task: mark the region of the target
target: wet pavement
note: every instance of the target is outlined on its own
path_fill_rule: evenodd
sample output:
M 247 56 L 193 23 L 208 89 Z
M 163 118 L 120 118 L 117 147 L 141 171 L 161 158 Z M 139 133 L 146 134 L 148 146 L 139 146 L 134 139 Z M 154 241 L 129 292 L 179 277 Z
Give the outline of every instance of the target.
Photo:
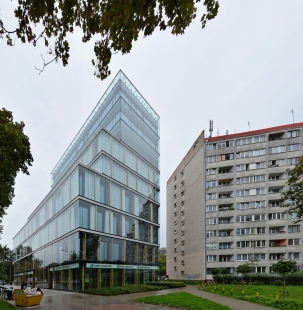
M 179 308 L 168 307 L 157 305 L 146 304 L 134 302 L 135 299 L 150 296 L 162 295 L 179 292 L 187 292 L 213 301 L 223 305 L 228 306 L 232 309 L 237 310 L 271 310 L 272 308 L 235 299 L 198 290 L 196 286 L 188 286 L 183 288 L 165 290 L 113 296 L 103 296 L 89 295 L 80 293 L 47 289 L 43 289 L 44 296 L 43 297 L 40 306 L 24 307 L 16 307 L 20 309 L 51 310 L 130 310 L 145 310 L 143 309 L 162 310 L 166 309 L 173 310 L 181 309 Z M 11 299 L 10 303 L 15 306 L 15 301 Z

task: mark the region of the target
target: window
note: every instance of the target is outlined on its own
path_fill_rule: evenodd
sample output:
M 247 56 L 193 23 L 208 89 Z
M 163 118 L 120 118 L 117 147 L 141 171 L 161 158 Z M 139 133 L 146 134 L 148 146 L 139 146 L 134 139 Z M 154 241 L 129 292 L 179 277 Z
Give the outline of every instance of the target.
M 300 145 L 298 144 L 289 144 L 291 145 L 287 145 L 287 151 L 298 151 L 300 149 Z
M 300 225 L 289 225 L 288 228 L 288 233 L 296 233 L 300 232 Z
M 254 259 L 261 260 L 266 260 L 266 254 L 237 254 L 237 260 L 240 261 L 246 261 Z
M 260 214 L 258 215 L 241 215 L 236 217 L 237 222 L 244 222 L 255 221 L 259 221 L 266 220 L 266 214 Z
M 206 237 L 215 237 L 216 235 L 216 230 L 207 230 L 206 233 Z
M 180 173 L 182 178 L 184 175 L 184 171 L 181 171 Z
M 206 150 L 208 151 L 217 149 L 216 148 L 216 143 L 209 143 L 211 144 L 206 144 Z
M 174 257 L 174 262 L 177 262 L 177 257 Z
M 177 267 L 175 265 L 174 267 L 174 271 L 177 271 Z
M 239 152 L 236 153 L 236 158 L 255 157 L 253 156 L 256 156 L 265 155 L 266 153 L 266 149 L 257 149 L 255 150 Z
M 226 154 L 218 155 L 218 161 L 224 161 L 234 159 L 234 154 L 232 153 L 228 153 L 230 154 Z
M 236 205 L 236 209 L 244 209 L 255 208 L 259 208 L 266 207 L 266 201 L 255 201 L 251 202 L 247 202 L 237 203 Z
M 219 218 L 218 224 L 227 224 L 231 222 L 230 219 L 231 218 Z
M 288 245 L 291 246 L 300 246 L 301 244 L 301 239 L 288 239 Z
M 266 175 L 255 175 L 257 176 L 252 176 L 236 178 L 236 184 L 244 184 L 248 183 L 261 182 L 266 181 Z
M 174 202 L 174 208 L 178 207 L 177 206 L 176 202 L 175 204 Z
M 185 244 L 185 240 L 182 240 L 181 243 L 181 245 L 184 245 Z
M 218 235 L 219 237 L 223 237 L 230 236 L 230 231 L 219 231 Z
M 295 253 L 288 253 L 288 259 L 300 259 L 301 257 L 301 253 L 299 252 Z
M 210 250 L 213 249 L 217 249 L 217 243 L 206 243 L 206 249 Z
M 277 146 L 273 147 L 269 147 L 269 154 L 274 154 L 281 153 L 286 151 L 286 147 L 284 146 Z
M 182 200 L 181 203 L 182 206 L 184 206 L 184 200 Z
M 269 167 L 284 166 L 286 164 L 286 160 L 284 159 L 279 159 L 277 160 L 269 160 Z
M 297 213 L 293 213 L 291 214 L 287 214 L 287 218 L 290 219 L 294 219 L 298 218 L 298 217 Z
M 249 164 L 245 164 L 237 165 L 236 167 L 236 171 L 242 171 L 253 170 L 257 169 L 266 168 L 266 162 L 258 162 L 256 163 Z
M 207 224 L 212 225 L 213 224 L 217 224 L 217 218 L 207 218 Z
M 175 191 L 177 188 L 177 186 L 175 184 L 174 187 Z
M 212 205 L 210 206 L 206 206 L 206 212 L 216 212 L 217 210 L 217 206 L 216 205 Z
M 177 216 L 177 212 L 178 211 L 174 212 L 174 216 Z
M 216 262 L 217 260 L 217 256 L 215 255 L 207 255 L 207 262 Z
M 177 225 L 177 220 L 175 220 L 174 223 L 174 225 Z
M 269 215 L 268 219 L 271 220 L 276 220 L 285 219 L 286 215 L 284 212 L 279 212 L 281 213 L 269 213 Z
M 183 259 L 181 262 L 182 265 L 185 265 L 185 263 Z
M 182 181 L 181 184 L 182 188 L 184 185 L 184 181 Z
M 284 253 L 271 253 L 269 256 L 269 260 L 278 260 L 283 259 L 285 258 Z
M 257 136 L 246 138 L 244 138 L 236 140 L 236 144 L 237 146 L 242 145 L 251 144 L 260 142 L 264 142 L 265 140 L 265 135 L 261 136 Z
M 217 181 L 215 180 L 213 181 L 207 181 L 206 184 L 206 188 L 215 187 L 217 186 Z
M 177 179 L 176 175 L 175 177 L 174 175 L 174 181 L 178 180 Z
M 174 234 L 177 234 L 177 230 L 174 230 Z
M 181 196 L 184 196 L 184 191 L 181 191 Z
M 183 209 L 181 212 L 181 216 L 184 216 L 185 212 Z
M 181 223 L 182 227 L 185 223 L 185 220 L 182 220 Z
M 269 202 L 268 206 L 271 207 L 278 207 L 282 205 L 282 201 L 278 200 L 276 201 L 269 201 Z
M 217 199 L 217 193 L 209 193 L 206 195 L 206 199 L 208 200 Z
M 300 158 L 297 157 L 293 158 L 287 158 L 287 165 L 296 165 L 299 159 Z
M 209 163 L 216 162 L 216 157 L 218 156 L 213 155 L 215 156 L 207 156 L 206 158 L 206 162 Z
M 183 249 L 181 252 L 181 255 L 185 255 L 183 254 L 185 253 Z
M 287 134 L 287 138 L 294 138 L 299 136 L 299 130 L 295 130 L 293 131 L 288 131 Z
M 177 195 L 175 193 L 174 195 L 174 199 L 176 199 Z
M 231 247 L 231 243 L 219 243 L 219 249 L 230 249 Z
M 182 236 L 185 235 L 185 230 L 182 230 L 181 233 Z
M 257 227 L 255 228 L 237 228 L 236 234 L 238 235 L 242 235 L 259 234 L 264 234 L 266 231 L 265 227 Z
M 219 142 L 218 145 L 219 148 L 225 148 L 232 147 L 234 145 L 233 141 L 226 141 L 222 142 Z
M 251 248 L 258 247 L 265 247 L 266 245 L 266 241 L 264 240 L 261 240 L 257 241 L 243 241 L 237 242 L 237 248 L 246 248 L 253 247 Z
M 206 175 L 212 175 L 216 174 L 216 168 L 209 168 L 211 169 L 206 169 Z
M 255 267 L 255 272 L 258 273 L 266 273 L 266 267 L 261 267 L 257 266 L 259 267 Z
M 261 188 L 257 189 L 243 190 L 240 190 L 236 191 L 236 195 L 239 197 L 244 196 L 257 195 L 266 194 L 266 188 Z

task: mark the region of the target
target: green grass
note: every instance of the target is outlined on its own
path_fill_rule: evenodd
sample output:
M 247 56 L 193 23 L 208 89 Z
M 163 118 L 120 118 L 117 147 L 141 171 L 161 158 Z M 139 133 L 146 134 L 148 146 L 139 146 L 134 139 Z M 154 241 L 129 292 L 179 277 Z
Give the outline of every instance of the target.
M 221 284 L 217 286 L 216 294 L 222 295 L 231 297 L 231 289 L 233 289 L 233 294 L 232 298 L 234 298 L 256 303 L 266 306 L 284 310 L 299 310 L 303 309 L 302 286 L 286 286 L 286 290 L 288 294 L 288 297 L 283 297 L 283 286 L 267 285 L 244 285 L 244 297 L 241 292 L 242 288 L 242 285 L 235 285 L 229 284 L 224 286 L 224 294 L 222 290 L 222 286 Z M 209 287 L 205 287 L 204 291 L 215 293 L 214 284 Z M 276 295 L 279 295 L 278 303 L 276 303 Z M 256 293 L 257 291 L 260 297 L 256 298 Z
M 157 296 L 153 296 L 142 298 L 135 300 L 135 301 L 143 303 L 158 304 L 167 306 L 183 308 L 184 309 L 207 310 L 231 310 L 231 308 L 216 303 L 200 297 L 198 297 L 189 293 L 183 292 L 178 293 L 174 293 L 165 295 Z
M 17 308 L 12 305 L 8 302 L 4 300 L 0 300 L 0 309 L 3 310 L 16 310 Z

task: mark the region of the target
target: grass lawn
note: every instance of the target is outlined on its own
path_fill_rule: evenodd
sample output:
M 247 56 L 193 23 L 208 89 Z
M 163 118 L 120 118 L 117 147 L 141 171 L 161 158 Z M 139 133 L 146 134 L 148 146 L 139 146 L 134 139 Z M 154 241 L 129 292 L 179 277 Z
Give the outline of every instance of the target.
M 208 310 L 231 310 L 231 308 L 216 303 L 200 297 L 198 297 L 189 293 L 183 292 L 178 293 L 174 293 L 165 295 L 157 296 L 153 296 L 141 298 L 134 301 L 145 303 L 157 304 L 169 306 L 174 307 L 179 307 L 185 309 Z
M 286 286 L 286 290 L 288 293 L 288 298 L 282 297 L 283 286 L 268 285 L 244 285 L 244 297 L 241 292 L 243 286 L 239 285 L 235 285 L 229 284 L 224 286 L 224 293 L 223 293 L 221 284 L 219 284 L 216 291 L 216 294 L 218 294 L 231 297 L 231 289 L 233 289 L 233 298 L 240 299 L 256 303 L 263 305 L 285 310 L 299 310 L 303 309 L 303 295 L 302 297 L 303 287 L 301 286 Z M 206 287 L 204 291 L 215 293 L 214 285 L 209 286 L 211 287 Z M 279 295 L 278 302 L 276 304 L 276 295 Z M 258 292 L 258 299 L 256 296 L 256 292 Z
M 3 310 L 16 310 L 17 308 L 12 305 L 8 302 L 4 300 L 0 300 L 0 309 Z

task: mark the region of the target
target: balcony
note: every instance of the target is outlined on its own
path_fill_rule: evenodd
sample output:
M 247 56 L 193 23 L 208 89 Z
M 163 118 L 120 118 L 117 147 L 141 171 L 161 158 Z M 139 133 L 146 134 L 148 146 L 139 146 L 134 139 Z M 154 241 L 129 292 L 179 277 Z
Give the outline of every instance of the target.
M 285 139 L 286 137 L 286 136 L 285 132 L 279 132 L 275 133 L 269 134 L 269 141 L 273 141 Z
M 218 207 L 218 211 L 229 211 L 234 210 L 234 208 L 233 204 L 226 204 L 222 205 L 219 205 Z
M 287 239 L 281 239 L 277 240 L 269 240 L 269 247 L 286 247 L 287 245 Z
M 276 207 L 280 207 L 279 208 L 283 205 L 283 200 L 281 199 L 279 200 L 269 200 L 268 205 L 268 207 L 272 208 Z
M 276 227 L 270 227 L 269 230 L 269 234 L 277 234 L 286 233 L 286 231 L 285 226 L 280 226 Z
M 228 165 L 230 166 L 223 166 L 219 167 L 218 172 L 219 174 L 223 174 L 225 175 L 231 173 L 233 173 L 234 172 L 233 165 Z M 221 161 L 220 163 L 222 163 Z

